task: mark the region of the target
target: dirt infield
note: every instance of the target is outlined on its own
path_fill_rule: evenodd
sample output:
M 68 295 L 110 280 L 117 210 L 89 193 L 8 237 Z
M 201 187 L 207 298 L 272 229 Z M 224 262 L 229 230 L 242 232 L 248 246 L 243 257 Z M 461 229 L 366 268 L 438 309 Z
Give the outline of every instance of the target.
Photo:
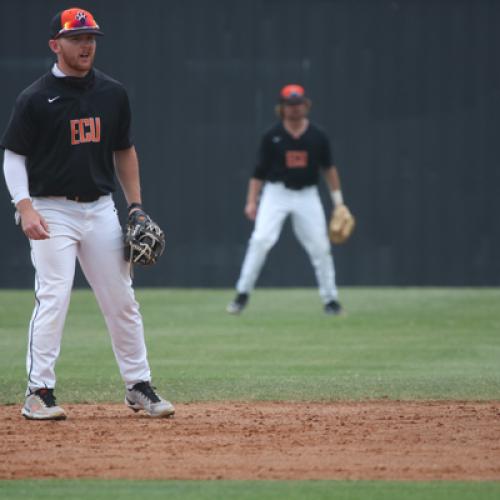
M 377 401 L 373 402 L 310 403 L 278 403 L 271 402 L 178 404 L 176 418 L 157 420 L 135 414 L 122 405 L 65 405 L 69 419 L 57 422 L 37 422 L 23 420 L 18 406 L 0 406 L 1 425 L 0 434 L 3 450 L 0 466 L 0 479 L 25 478 L 80 478 L 87 477 L 143 479 L 308 479 L 500 480 L 500 402 L 409 402 Z

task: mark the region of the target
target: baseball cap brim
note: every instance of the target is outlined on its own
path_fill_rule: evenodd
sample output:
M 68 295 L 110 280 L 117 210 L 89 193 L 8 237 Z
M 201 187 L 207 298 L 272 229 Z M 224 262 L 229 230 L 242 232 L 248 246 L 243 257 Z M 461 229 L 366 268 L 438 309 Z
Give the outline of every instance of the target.
M 75 29 L 70 29 L 64 30 L 58 33 L 54 38 L 61 38 L 61 37 L 77 35 L 82 34 L 91 34 L 101 36 L 105 35 L 104 34 L 103 32 L 96 28 L 73 28 Z
M 303 96 L 295 96 L 286 99 L 282 99 L 282 103 L 284 104 L 288 104 L 292 105 L 297 104 L 301 104 L 306 102 L 306 98 Z

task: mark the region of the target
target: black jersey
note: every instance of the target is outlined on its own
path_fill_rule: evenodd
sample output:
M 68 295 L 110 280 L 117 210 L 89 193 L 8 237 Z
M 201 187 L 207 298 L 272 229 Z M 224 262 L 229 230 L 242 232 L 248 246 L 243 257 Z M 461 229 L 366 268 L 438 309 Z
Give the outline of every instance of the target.
M 77 196 L 94 197 L 115 191 L 113 151 L 126 149 L 132 146 L 130 131 L 131 114 L 127 92 L 121 84 L 98 70 L 92 70 L 83 78 L 68 77 L 58 78 L 49 72 L 36 81 L 18 96 L 10 121 L 0 143 L 1 147 L 27 157 L 26 163 L 30 195 L 35 196 Z
M 334 164 L 328 138 L 322 130 L 311 123 L 303 134 L 297 139 L 293 138 L 284 127 L 282 122 L 279 122 L 263 135 L 258 155 L 258 160 L 253 177 L 271 182 L 283 182 L 289 189 L 301 189 L 318 183 L 320 169 L 328 169 Z

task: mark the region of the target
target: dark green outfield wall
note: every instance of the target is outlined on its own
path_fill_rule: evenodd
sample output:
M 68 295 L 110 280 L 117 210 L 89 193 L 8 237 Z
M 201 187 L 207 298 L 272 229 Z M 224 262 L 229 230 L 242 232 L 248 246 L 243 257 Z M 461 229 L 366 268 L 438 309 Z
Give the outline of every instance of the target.
M 211 0 L 161 1 L 104 0 L 78 2 L 92 11 L 107 35 L 100 41 L 96 66 L 125 83 L 130 94 L 134 115 L 134 135 L 141 160 L 145 206 L 167 231 L 168 245 L 164 260 L 155 268 L 136 272 L 137 285 L 172 286 L 231 286 L 235 281 L 252 227 L 242 214 L 248 177 L 252 170 L 260 132 L 273 122 L 273 108 L 279 87 L 292 81 L 304 84 L 313 101 L 312 117 L 330 133 L 344 186 L 345 199 L 358 218 L 358 230 L 349 245 L 335 250 L 339 285 L 500 285 L 500 168 L 500 2 L 493 0 L 391 0 Z M 47 46 L 47 26 L 54 12 L 71 4 L 45 0 L 0 0 L 0 66 L 2 97 L 0 101 L 0 129 L 5 128 L 16 94 L 51 66 L 52 58 Z M 0 198 L 2 232 L 0 286 L 17 287 L 31 286 L 33 279 L 27 243 L 13 224 L 8 192 L 2 185 Z M 264 286 L 298 286 L 315 284 L 311 267 L 287 224 L 282 238 L 271 253 L 259 283 Z

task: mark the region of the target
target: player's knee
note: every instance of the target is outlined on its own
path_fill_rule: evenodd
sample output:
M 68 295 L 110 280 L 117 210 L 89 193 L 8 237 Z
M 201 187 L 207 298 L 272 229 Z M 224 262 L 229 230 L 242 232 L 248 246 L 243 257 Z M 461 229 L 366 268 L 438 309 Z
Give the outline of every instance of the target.
M 330 258 L 331 254 L 330 248 L 329 244 L 325 244 L 324 242 L 320 242 L 320 243 L 310 246 L 308 250 L 311 257 L 317 259 L 321 259 Z
M 276 241 L 274 239 L 269 237 L 256 235 L 257 236 L 252 236 L 251 240 L 250 241 L 250 245 L 257 250 L 266 252 L 270 250 Z
M 49 301 L 56 308 L 63 304 L 67 301 L 72 289 L 73 281 L 71 280 L 59 279 L 61 280 L 54 280 L 50 283 L 41 283 L 36 292 L 37 298 L 42 301 Z

